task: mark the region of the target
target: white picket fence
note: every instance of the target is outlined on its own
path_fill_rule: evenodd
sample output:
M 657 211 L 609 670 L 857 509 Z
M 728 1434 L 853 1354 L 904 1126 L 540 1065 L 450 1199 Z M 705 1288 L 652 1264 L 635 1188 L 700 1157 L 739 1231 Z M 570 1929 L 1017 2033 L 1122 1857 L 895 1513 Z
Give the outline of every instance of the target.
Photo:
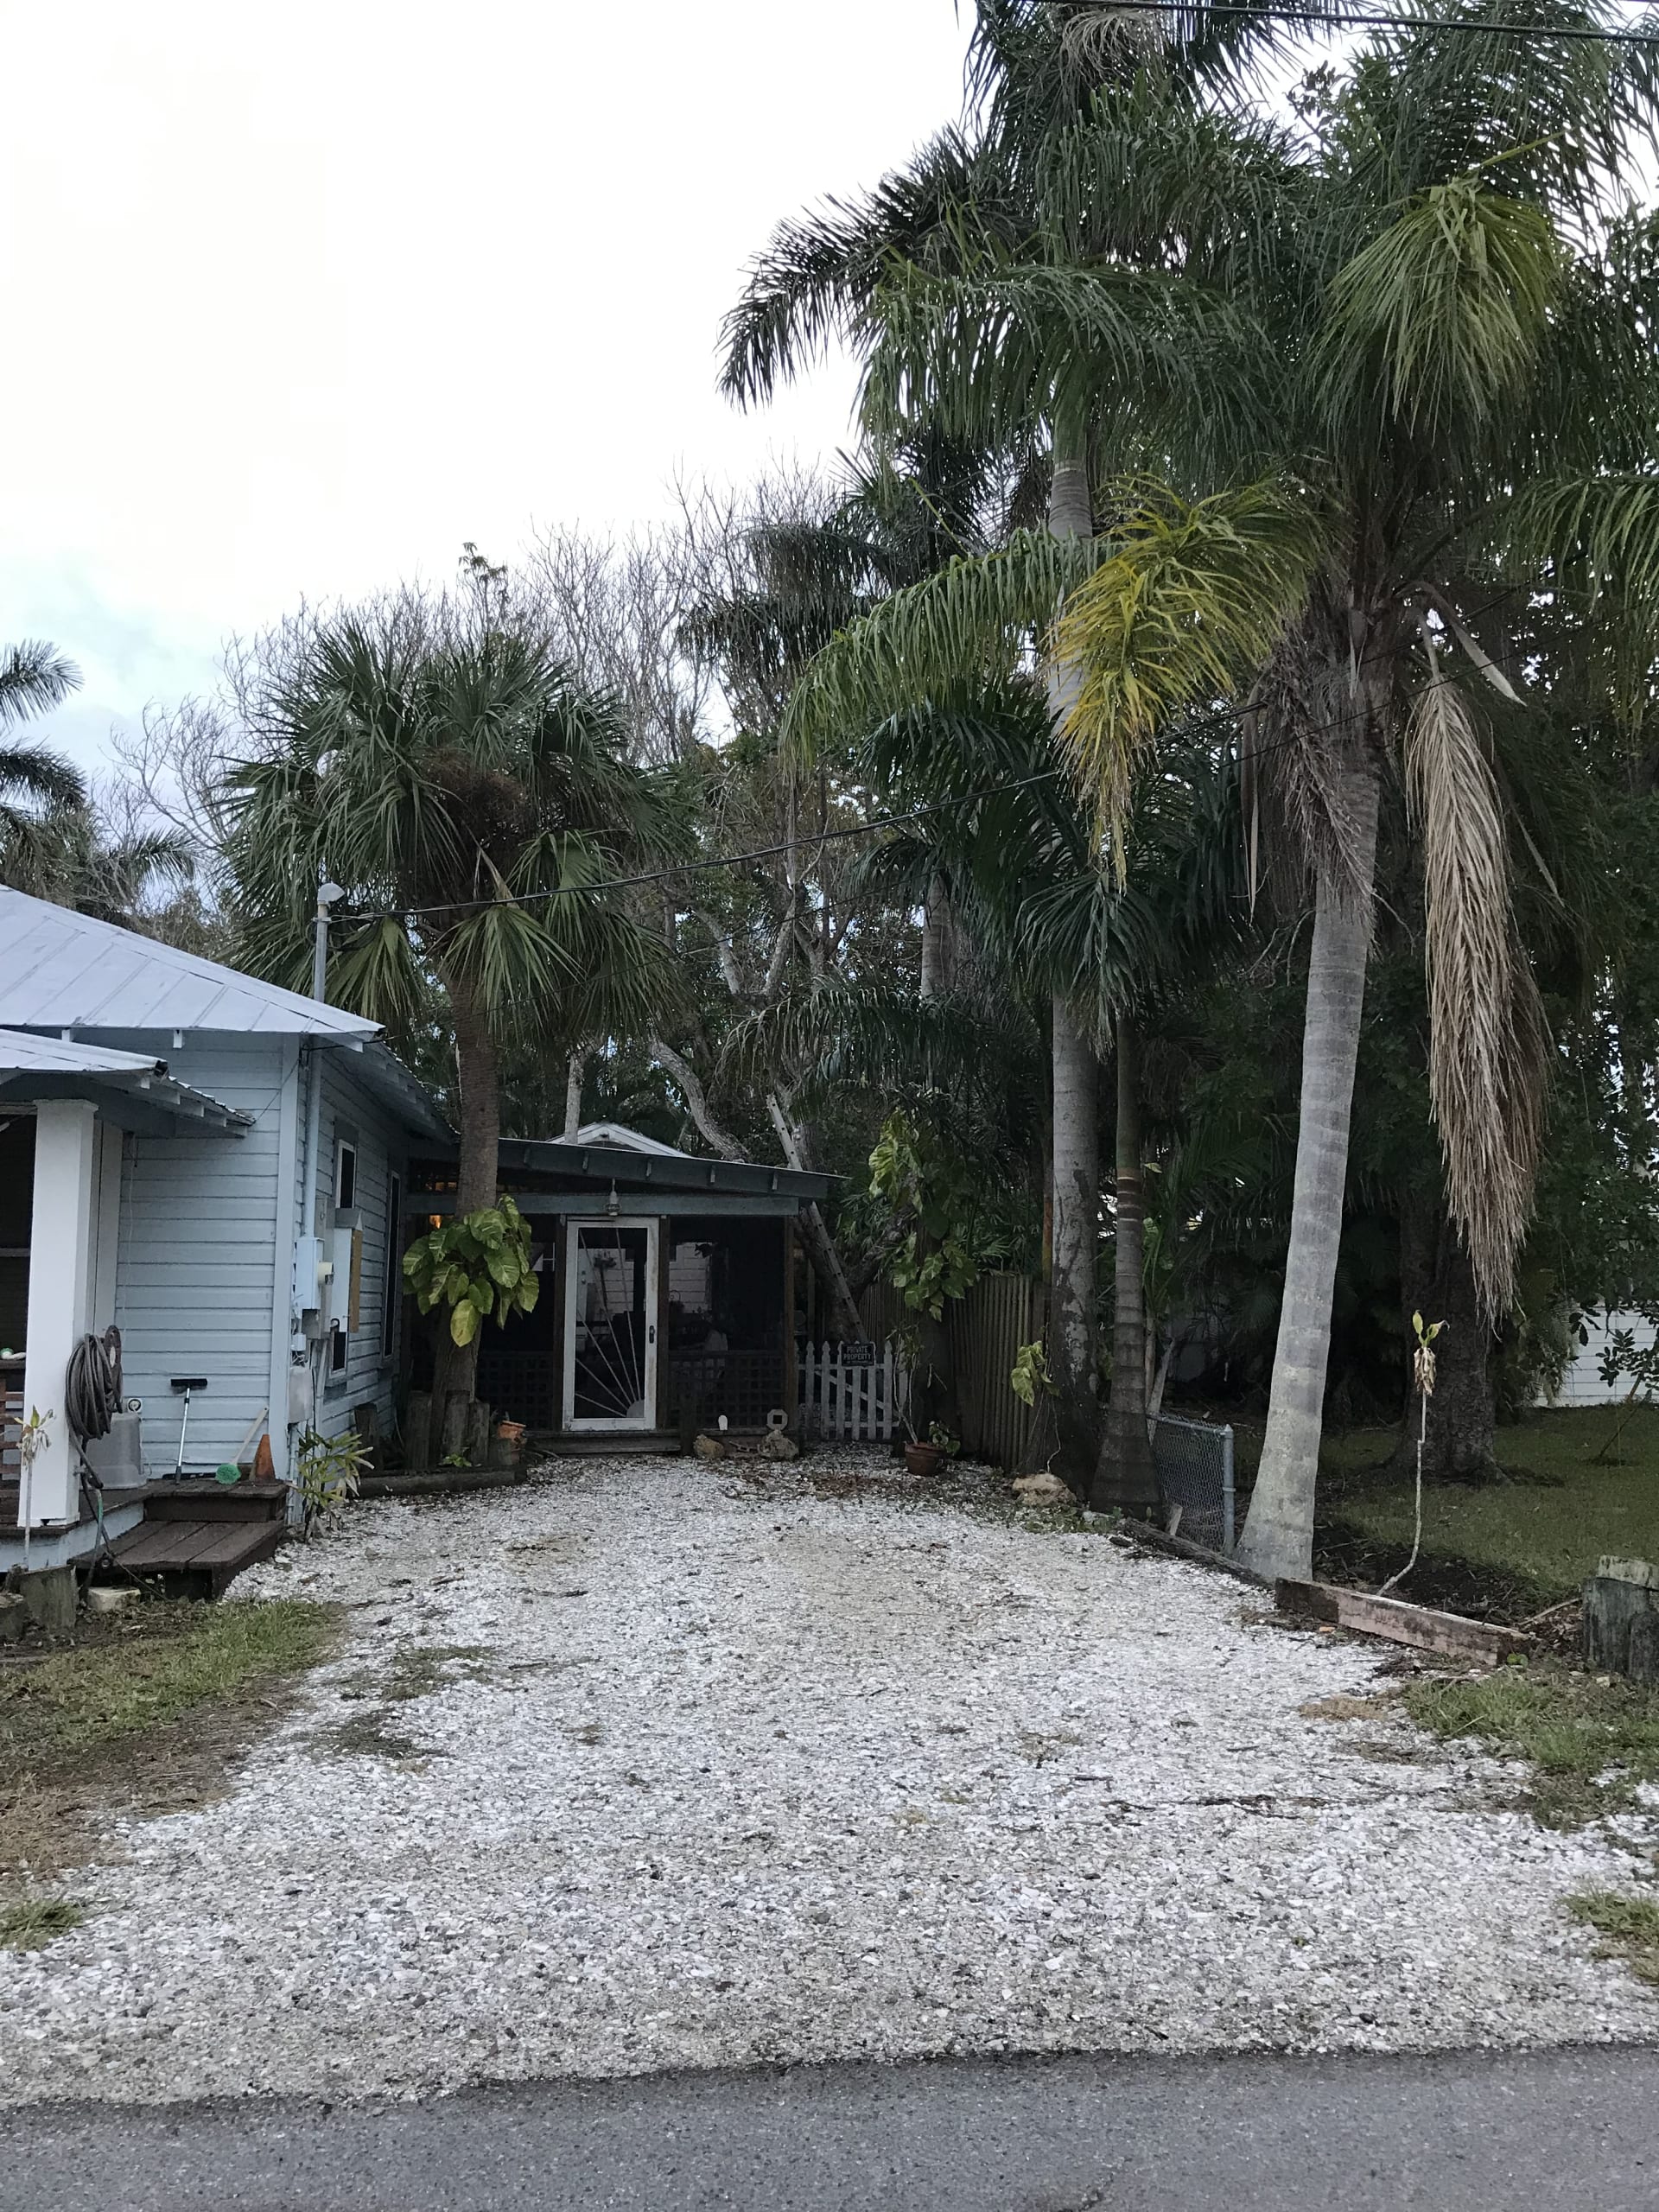
M 840 1344 L 805 1344 L 799 1366 L 799 1410 L 806 1434 L 839 1440 L 890 1441 L 900 1423 L 910 1382 L 905 1363 L 889 1338 L 874 1362 L 844 1362 Z

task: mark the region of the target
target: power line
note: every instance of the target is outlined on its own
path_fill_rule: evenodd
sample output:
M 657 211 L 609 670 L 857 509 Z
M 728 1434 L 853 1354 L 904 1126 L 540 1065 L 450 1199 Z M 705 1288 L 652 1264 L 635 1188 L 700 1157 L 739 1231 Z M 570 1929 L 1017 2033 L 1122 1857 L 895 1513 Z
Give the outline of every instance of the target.
M 1518 38 L 1535 41 L 1577 41 L 1643 48 L 1659 48 L 1659 35 L 1635 31 L 1606 29 L 1586 25 L 1545 26 L 1519 22 L 1484 22 L 1477 18 L 1446 18 L 1374 11 L 1325 10 L 1275 4 L 1255 6 L 1243 0 L 1205 0 L 1206 15 L 1289 22 L 1316 29 L 1330 27 L 1451 32 Z M 1096 6 L 1122 13 L 1184 13 L 1192 0 L 1096 0 Z
M 687 874 L 741 866 L 917 822 L 949 808 L 969 805 L 1056 780 L 1068 772 L 1062 764 L 1026 777 L 925 803 L 905 811 L 884 815 L 739 853 L 702 856 L 629 876 L 602 878 L 589 883 L 565 884 L 501 899 L 493 897 L 339 915 L 340 925 L 484 911 L 499 906 L 525 906 L 566 896 L 587 896 L 671 882 Z M 1363 708 L 1270 744 L 1251 747 L 1250 762 L 1352 725 L 1364 718 Z M 1236 722 L 1246 709 L 1231 708 L 1197 718 L 1180 726 L 1188 734 L 1221 729 Z M 1469 616 L 1475 622 L 1520 588 L 1512 585 Z M 1457 675 L 1442 675 L 1420 686 L 1420 694 L 1459 681 Z M 1514 666 L 1515 656 L 1490 657 L 1494 666 Z M 1389 656 L 1380 653 L 1361 657 L 1358 668 Z

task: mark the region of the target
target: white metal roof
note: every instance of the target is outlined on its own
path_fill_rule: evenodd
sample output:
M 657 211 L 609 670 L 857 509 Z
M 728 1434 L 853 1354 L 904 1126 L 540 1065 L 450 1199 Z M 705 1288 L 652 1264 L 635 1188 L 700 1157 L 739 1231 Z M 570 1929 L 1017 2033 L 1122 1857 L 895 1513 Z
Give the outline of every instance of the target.
M 0 887 L 0 1025 L 60 1031 L 64 1029 L 190 1031 L 368 1039 L 379 1033 L 374 1022 L 96 918 Z
M 688 1159 L 695 1156 L 615 1122 L 601 1122 L 583 1125 L 578 1129 L 575 1142 L 586 1146 L 603 1146 L 674 1159 Z
M 240 1134 L 253 1118 L 167 1076 L 166 1063 L 141 1055 L 58 1037 L 41 1036 L 0 1027 L 0 1084 L 27 1077 L 86 1077 L 99 1084 L 137 1094 L 183 1118 L 198 1121 Z

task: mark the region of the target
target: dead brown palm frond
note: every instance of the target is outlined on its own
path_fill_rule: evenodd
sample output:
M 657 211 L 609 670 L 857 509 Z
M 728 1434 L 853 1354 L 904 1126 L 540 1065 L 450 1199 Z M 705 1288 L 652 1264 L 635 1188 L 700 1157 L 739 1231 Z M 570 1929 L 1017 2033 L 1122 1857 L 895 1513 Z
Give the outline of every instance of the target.
M 1469 702 L 1456 685 L 1438 674 L 1418 693 L 1406 728 L 1405 777 L 1409 816 L 1422 843 L 1426 900 L 1426 958 L 1430 1007 L 1430 1089 L 1445 1160 L 1448 1204 L 1465 1236 L 1484 1307 L 1496 1319 L 1512 1300 L 1515 1260 L 1529 1219 L 1542 1130 L 1548 1043 L 1541 1001 L 1512 918 L 1508 856 L 1497 785 Z

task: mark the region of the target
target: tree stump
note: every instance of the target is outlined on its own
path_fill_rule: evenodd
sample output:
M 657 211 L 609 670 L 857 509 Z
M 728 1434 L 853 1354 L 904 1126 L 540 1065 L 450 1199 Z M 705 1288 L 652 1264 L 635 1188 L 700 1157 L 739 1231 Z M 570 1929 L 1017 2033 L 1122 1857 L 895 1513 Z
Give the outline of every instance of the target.
M 1643 1686 L 1659 1687 L 1659 1566 L 1645 1561 L 1603 1557 L 1597 1575 L 1585 1583 L 1583 1596 L 1584 1652 L 1587 1666 L 1622 1675 Z
M 440 1459 L 447 1463 L 464 1456 L 468 1439 L 474 1401 L 469 1391 L 451 1391 L 446 1395 L 440 1440 Z
M 432 1400 L 429 1393 L 412 1390 L 409 1393 L 404 1423 L 404 1465 L 412 1471 L 429 1468 L 432 1462 Z

